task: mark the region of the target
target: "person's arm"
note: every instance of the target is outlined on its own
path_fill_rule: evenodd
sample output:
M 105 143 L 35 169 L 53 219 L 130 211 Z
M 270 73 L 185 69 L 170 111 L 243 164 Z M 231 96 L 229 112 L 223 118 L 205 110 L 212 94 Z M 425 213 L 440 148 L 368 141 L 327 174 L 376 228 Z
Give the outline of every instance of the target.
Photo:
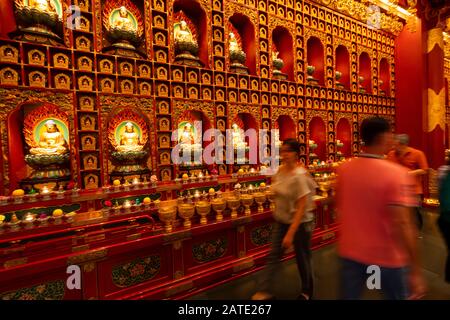
M 419 176 L 421 176 L 426 175 L 429 167 L 428 166 L 427 160 L 425 154 L 421 151 L 419 151 L 417 155 L 417 162 L 419 169 L 413 170 L 409 172 L 410 175 Z
M 417 229 L 416 225 L 412 220 L 412 216 L 411 208 L 409 207 L 397 205 L 393 205 L 388 207 L 393 220 L 394 231 L 406 249 L 410 260 L 410 279 L 411 299 L 417 299 L 423 296 L 426 290 L 425 284 L 422 275 L 417 243 Z
M 292 246 L 292 245 L 294 238 L 296 232 L 301 223 L 304 212 L 307 196 L 308 195 L 304 195 L 296 201 L 296 212 L 293 218 L 293 220 L 283 240 L 282 244 L 283 248 L 287 249 Z

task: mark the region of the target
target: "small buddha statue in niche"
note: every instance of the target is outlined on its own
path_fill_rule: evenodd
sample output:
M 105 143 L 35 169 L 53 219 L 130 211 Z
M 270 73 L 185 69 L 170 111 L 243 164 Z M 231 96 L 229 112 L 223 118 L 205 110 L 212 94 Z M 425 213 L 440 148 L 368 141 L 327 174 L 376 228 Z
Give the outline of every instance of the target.
M 68 152 L 67 142 L 65 140 L 63 134 L 59 130 L 56 125 L 56 123 L 52 120 L 48 120 L 45 124 L 46 130 L 41 134 L 39 143 L 37 147 L 29 149 L 31 154 L 40 155 L 46 154 L 49 155 L 63 154 Z
M 244 140 L 242 129 L 241 130 L 237 124 L 233 124 L 232 127 L 232 139 L 233 147 L 236 149 L 246 148 L 247 147 L 247 143 Z
M 127 31 L 136 32 L 137 30 L 136 26 L 134 25 L 132 21 L 129 17 L 128 15 L 129 15 L 128 11 L 125 6 L 121 6 L 119 10 L 119 15 L 112 23 L 112 27 L 114 28 L 121 29 Z
M 29 6 L 34 9 L 37 9 L 38 11 L 45 12 L 56 13 L 56 10 L 54 5 L 52 1 L 50 0 L 30 0 L 29 2 Z
M 180 144 L 182 149 L 187 149 L 192 150 L 199 149 L 201 148 L 201 144 L 196 143 L 192 125 L 188 123 L 183 127 L 183 131 L 180 136 L 179 141 Z
M 143 149 L 143 145 L 141 143 L 139 135 L 135 130 L 134 126 L 131 122 L 127 122 L 125 126 L 125 130 L 120 136 L 120 144 L 116 147 L 117 151 L 121 152 L 138 151 L 142 150 Z

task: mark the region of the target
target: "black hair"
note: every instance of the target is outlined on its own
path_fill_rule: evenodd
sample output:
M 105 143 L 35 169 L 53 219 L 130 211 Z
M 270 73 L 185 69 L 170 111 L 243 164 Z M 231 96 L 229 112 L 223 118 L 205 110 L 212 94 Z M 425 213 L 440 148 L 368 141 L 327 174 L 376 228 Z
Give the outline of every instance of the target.
M 390 132 L 390 126 L 387 120 L 383 118 L 379 117 L 373 117 L 365 119 L 362 123 L 361 128 L 361 137 L 366 146 L 373 146 L 376 142 L 376 141 L 380 134 L 387 133 L 385 132 Z
M 300 146 L 299 142 L 295 139 L 294 138 L 290 138 L 283 141 L 283 146 L 287 146 L 291 152 L 296 152 L 298 155 L 300 152 Z

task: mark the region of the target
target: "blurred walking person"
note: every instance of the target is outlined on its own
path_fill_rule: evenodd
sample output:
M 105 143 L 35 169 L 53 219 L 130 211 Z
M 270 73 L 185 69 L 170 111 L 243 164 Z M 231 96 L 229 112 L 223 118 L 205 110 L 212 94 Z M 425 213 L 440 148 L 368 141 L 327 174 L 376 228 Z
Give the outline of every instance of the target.
M 414 178 L 415 184 L 416 205 L 415 205 L 414 209 L 417 220 L 419 231 L 421 231 L 423 226 L 422 205 L 424 197 L 423 192 L 423 177 L 427 174 L 428 168 L 427 160 L 425 154 L 419 150 L 409 146 L 409 136 L 405 134 L 400 134 L 396 136 L 395 143 L 395 148 L 387 154 L 387 159 L 403 166 L 409 169 L 409 174 Z
M 440 216 L 438 220 L 438 225 L 440 229 L 446 244 L 447 248 L 447 256 L 445 270 L 445 281 L 450 283 L 450 153 L 447 153 L 446 160 L 446 165 L 439 168 L 439 190 L 440 212 Z
M 419 298 L 424 294 L 425 287 L 420 268 L 416 241 L 417 229 L 411 215 L 413 183 L 405 168 L 384 159 L 384 155 L 389 149 L 393 142 L 389 124 L 385 119 L 376 117 L 363 120 L 361 128 L 361 137 L 365 144 L 365 152 L 345 163 L 338 168 L 336 191 L 337 210 L 340 229 L 338 241 L 338 253 L 342 262 L 341 279 L 342 299 L 360 299 L 367 282 L 372 265 L 378 266 L 380 271 L 380 288 L 386 298 L 390 300 L 396 299 Z
M 302 300 L 310 300 L 313 295 L 313 282 L 311 238 L 314 227 L 314 217 L 313 212 L 314 206 L 312 198 L 315 193 L 316 183 L 304 168 L 298 166 L 300 144 L 294 138 L 284 141 L 280 151 L 282 164 L 272 179 L 271 189 L 275 194 L 275 202 L 276 208 L 273 214 L 275 221 L 273 230 L 271 247 L 261 286 L 261 290 L 253 295 L 252 300 L 264 300 L 274 298 L 273 294 L 275 274 L 284 252 L 293 245 L 298 269 L 300 274 L 302 291 L 298 298 Z

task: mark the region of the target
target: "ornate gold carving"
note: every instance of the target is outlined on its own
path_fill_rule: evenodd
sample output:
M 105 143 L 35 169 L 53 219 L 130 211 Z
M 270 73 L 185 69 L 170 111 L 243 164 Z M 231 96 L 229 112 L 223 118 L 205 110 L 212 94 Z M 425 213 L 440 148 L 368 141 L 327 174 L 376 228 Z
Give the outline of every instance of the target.
M 230 104 L 229 107 L 229 119 L 235 119 L 239 113 L 248 113 L 252 115 L 256 120 L 257 124 L 261 123 L 261 115 L 260 108 L 259 106 L 247 105 L 242 105 Z
M 87 272 L 86 273 L 94 271 L 96 267 L 96 263 L 94 262 L 88 262 L 90 263 L 83 264 L 83 272 Z
M 35 49 L 28 51 L 28 63 L 34 65 L 44 66 L 45 64 L 45 55 L 42 51 Z
M 58 53 L 53 56 L 53 63 L 55 67 L 62 68 L 69 68 L 69 60 L 68 56 L 62 53 Z
M 4 263 L 4 268 L 6 269 L 14 267 L 25 264 L 29 261 L 28 260 L 25 256 L 24 258 L 20 258 L 9 260 L 5 262 Z
M 2 45 L 4 46 L 0 46 L 0 62 L 18 63 L 19 59 L 19 53 L 18 49 L 10 45 Z
M 68 257 L 67 262 L 68 265 L 79 264 L 89 261 L 101 259 L 107 256 L 107 249 L 98 249 L 86 253 L 75 255 Z
M 37 87 L 44 88 L 46 85 L 46 77 L 44 73 L 39 71 L 32 71 L 34 72 L 30 72 L 28 76 L 29 80 L 29 83 L 31 87 Z
M 60 89 L 70 90 L 71 86 L 71 81 L 69 76 L 65 74 L 57 74 L 55 77 L 55 88 Z
M 11 68 L 7 67 L 8 68 L 1 69 L 0 72 L 0 84 L 5 85 L 10 85 L 17 86 L 19 81 L 19 77 L 18 72 Z
M 211 125 L 214 126 L 214 119 L 215 109 L 213 104 L 209 102 L 195 102 L 187 100 L 174 100 L 173 105 L 174 109 L 173 120 L 175 124 L 178 124 L 180 116 L 187 110 L 193 110 L 202 112 L 208 119 Z
M 442 130 L 445 130 L 445 118 L 446 114 L 445 99 L 445 88 L 442 88 L 437 95 L 434 90 L 428 88 L 428 132 L 432 131 L 439 125 Z
M 292 108 L 286 108 L 276 107 L 272 107 L 272 127 L 276 126 L 275 125 L 275 123 L 281 115 L 285 115 L 291 118 L 295 124 L 297 121 L 297 110 Z
M 440 28 L 435 28 L 430 30 L 429 30 L 427 34 L 427 53 L 430 53 L 436 45 L 441 49 L 444 50 L 444 39 L 443 30 Z

